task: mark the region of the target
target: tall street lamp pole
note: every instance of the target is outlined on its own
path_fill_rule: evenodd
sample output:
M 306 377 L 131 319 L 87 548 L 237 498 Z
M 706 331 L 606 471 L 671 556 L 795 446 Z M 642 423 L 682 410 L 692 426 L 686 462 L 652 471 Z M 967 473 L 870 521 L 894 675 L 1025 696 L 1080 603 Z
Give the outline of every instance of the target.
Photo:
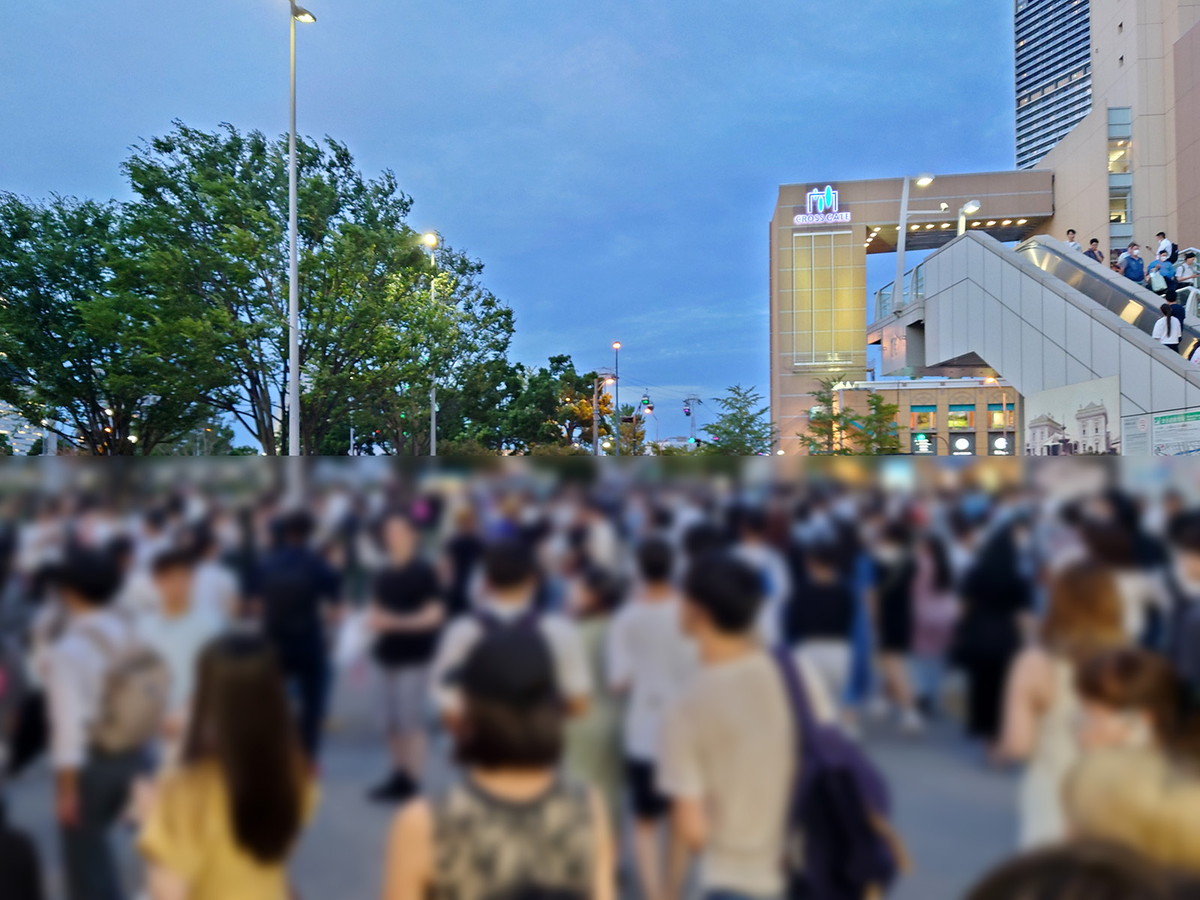
M 440 240 L 437 232 L 427 232 L 422 237 L 422 242 L 429 252 L 429 257 L 433 272 L 430 279 L 430 287 L 431 303 L 436 303 L 436 284 L 437 262 L 436 253 Z M 430 397 L 430 457 L 437 457 L 437 408 L 436 373 L 435 371 L 431 380 Z
M 621 437 L 620 433 L 621 415 L 619 400 L 619 352 L 622 346 L 621 342 L 615 341 L 611 344 L 614 351 L 614 378 L 613 382 L 614 400 L 614 411 L 616 422 L 615 456 L 620 457 L 620 443 Z
M 288 397 L 289 435 L 288 456 L 301 456 L 300 431 L 300 356 L 299 333 L 298 258 L 298 224 L 296 122 L 296 22 L 315 23 L 315 15 L 290 0 L 290 105 L 289 150 L 289 296 L 288 331 L 289 338 Z
M 913 180 L 910 176 L 904 176 L 900 204 L 897 242 L 896 247 L 896 275 L 892 293 L 892 309 L 899 309 L 903 304 L 903 284 L 908 226 L 910 190 L 910 185 Z M 934 180 L 934 176 L 924 174 L 918 176 L 915 180 L 917 187 L 924 188 L 930 185 Z

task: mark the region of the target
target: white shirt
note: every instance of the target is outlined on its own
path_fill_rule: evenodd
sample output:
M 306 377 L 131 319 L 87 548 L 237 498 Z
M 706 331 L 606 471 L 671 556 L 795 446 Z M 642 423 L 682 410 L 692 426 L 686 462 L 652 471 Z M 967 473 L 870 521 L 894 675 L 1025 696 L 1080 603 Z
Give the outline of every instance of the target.
M 157 609 L 139 616 L 137 620 L 137 632 L 142 643 L 158 653 L 170 673 L 170 691 L 169 714 L 182 717 L 187 712 L 193 693 L 197 661 L 205 645 L 222 630 L 222 620 L 209 608 L 194 605 L 181 615 L 170 618 Z
M 194 604 L 206 608 L 220 620 L 225 621 L 234 610 L 240 594 L 237 578 L 229 567 L 215 560 L 203 560 L 194 569 L 192 596 Z
M 1181 326 L 1176 316 L 1164 316 L 1155 323 L 1152 335 L 1154 339 L 1165 345 L 1177 345 L 1181 338 Z
M 618 611 L 611 624 L 606 650 L 609 684 L 614 691 L 627 690 L 628 694 L 623 733 L 625 754 L 634 761 L 653 762 L 657 755 L 663 716 L 682 692 L 696 671 L 698 663 L 694 644 L 681 632 L 680 603 L 675 597 L 654 601 L 634 598 Z
M 700 878 L 705 890 L 722 889 L 741 895 L 768 897 L 782 896 L 784 832 L 797 762 L 794 719 L 776 662 L 764 651 L 725 663 L 702 667 L 666 718 L 659 760 L 658 785 L 667 795 L 703 801 L 711 816 Z M 799 655 L 795 655 L 817 720 L 832 724 L 836 714 L 819 675 Z
M 90 738 L 89 732 L 99 712 L 104 679 L 112 658 L 136 643 L 136 636 L 131 623 L 112 610 L 99 610 L 72 616 L 62 636 L 50 647 L 46 661 L 48 711 L 50 723 L 50 747 L 52 763 L 56 771 L 78 769 L 86 762 Z M 99 635 L 100 639 L 89 637 L 88 631 Z M 100 643 L 106 641 L 108 650 Z
M 572 620 L 552 613 L 538 615 L 536 623 L 552 654 L 559 688 L 567 699 L 588 699 L 592 690 L 592 679 L 587 653 L 578 628 Z M 458 712 L 461 697 L 456 687 L 447 683 L 447 678 L 459 668 L 476 644 L 484 635 L 484 627 L 474 614 L 456 617 L 441 635 L 431 671 L 431 694 L 434 705 L 441 712 Z M 482 600 L 479 605 L 489 613 L 503 620 L 515 620 L 527 612 L 527 606 L 501 605 Z
M 1082 252 L 1082 247 L 1077 241 L 1072 240 L 1067 242 L 1067 246 L 1074 250 L 1078 252 Z
M 1172 253 L 1173 249 L 1172 241 L 1168 238 L 1164 238 L 1158 246 L 1158 252 L 1165 252 L 1169 255 Z

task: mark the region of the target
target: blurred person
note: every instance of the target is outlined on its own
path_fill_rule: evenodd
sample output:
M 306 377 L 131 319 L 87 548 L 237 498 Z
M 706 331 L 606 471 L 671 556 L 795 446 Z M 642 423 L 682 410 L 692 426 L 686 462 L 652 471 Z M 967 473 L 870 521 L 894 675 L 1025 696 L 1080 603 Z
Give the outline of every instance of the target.
M 76 548 L 69 552 L 54 574 L 54 583 L 67 614 L 66 626 L 49 649 L 46 675 L 51 751 L 56 783 L 56 814 L 62 846 L 66 890 L 69 900 L 120 900 L 125 896 L 108 835 L 125 809 L 133 782 L 146 768 L 148 745 L 154 734 L 137 732 L 118 735 L 125 740 L 109 742 L 115 715 L 112 678 L 140 646 L 134 625 L 110 607 L 120 582 L 120 571 L 111 556 L 103 551 Z
M 1065 802 L 1070 830 L 1077 837 L 1116 842 L 1142 853 L 1156 863 L 1195 877 L 1200 875 L 1200 783 L 1194 758 L 1185 759 L 1153 749 L 1121 747 L 1087 753 L 1066 781 Z
M 1146 557 L 1147 549 L 1139 551 L 1140 540 L 1139 531 L 1120 521 L 1098 521 L 1089 518 L 1082 524 L 1082 537 L 1089 558 L 1113 569 L 1122 599 L 1126 631 L 1131 641 L 1151 643 L 1156 630 L 1157 610 L 1161 603 L 1159 582 Z
M 1076 238 L 1076 231 L 1073 229 L 1068 229 L 1067 234 L 1067 239 L 1066 243 L 1069 248 L 1079 253 L 1082 249 Z
M 1087 249 L 1084 255 L 1100 264 L 1104 264 L 1105 260 L 1104 254 L 1100 247 L 1100 241 L 1096 238 L 1090 239 L 1088 251 Z
M 916 567 L 913 589 L 914 603 L 914 630 L 912 662 L 918 708 L 926 715 L 935 716 L 941 714 L 942 688 L 948 651 L 959 612 L 959 605 L 955 589 L 955 579 L 949 551 L 945 541 L 938 535 L 926 531 L 918 540 L 915 559 Z
M 188 545 L 194 557 L 193 586 L 194 601 L 197 606 L 208 608 L 219 620 L 226 623 L 235 620 L 241 611 L 241 597 L 236 573 L 222 560 L 222 548 L 218 535 L 210 524 L 194 527 L 191 532 Z
M 1024 650 L 1016 660 L 1009 677 L 1000 752 L 1005 759 L 1027 763 L 1020 793 L 1018 846 L 1025 850 L 1065 838 L 1066 830 L 1061 801 L 1063 781 L 1078 757 L 1075 729 L 1081 706 L 1074 684 L 1080 666 L 1095 654 L 1127 643 L 1120 595 L 1113 573 L 1096 562 L 1079 562 L 1056 573 L 1051 584 L 1048 608 L 1037 643 Z
M 264 556 L 255 571 L 248 594 L 251 616 L 261 621 L 263 632 L 274 647 L 290 691 L 296 699 L 301 741 L 314 764 L 318 758 L 332 675 L 326 621 L 338 619 L 341 607 L 339 576 L 323 557 L 309 546 L 315 523 L 306 511 L 293 511 L 277 522 L 278 546 Z
M 238 632 L 217 638 L 205 648 L 200 660 L 189 734 L 181 766 L 167 774 L 157 789 L 137 845 L 146 865 L 149 900 L 287 900 L 291 896 L 284 867 L 315 804 L 315 786 L 290 712 L 282 674 L 270 644 L 260 636 Z
M 675 553 L 666 539 L 650 537 L 637 547 L 638 586 L 627 604 L 617 612 L 609 635 L 607 653 L 609 685 L 626 700 L 623 734 L 625 766 L 633 824 L 633 846 L 640 889 L 645 900 L 668 900 L 682 896 L 685 860 L 682 845 L 669 826 L 670 800 L 659 788 L 658 759 L 663 717 L 683 691 L 697 669 L 696 648 L 682 631 L 680 595 L 671 576 L 675 568 Z M 667 853 L 663 852 L 663 840 L 669 841 Z
M 44 900 L 41 863 L 36 843 L 32 837 L 9 820 L 4 795 L 4 769 L 10 757 L 10 748 L 23 698 L 26 679 L 24 668 L 25 661 L 15 645 L 5 641 L 6 633 L 4 627 L 0 627 L 0 875 L 7 895 L 24 900 Z
M 875 567 L 875 580 L 873 586 L 873 603 L 880 650 L 880 663 L 884 693 L 896 710 L 901 728 L 914 734 L 923 730 L 924 722 L 916 707 L 908 672 L 908 661 L 913 647 L 914 615 L 913 591 L 916 569 L 911 547 L 911 534 L 906 526 L 898 522 L 889 522 L 878 536 L 873 552 Z
M 1171 350 L 1178 352 L 1182 336 L 1180 321 L 1173 313 L 1169 304 L 1165 303 L 1160 306 L 1161 319 L 1156 320 L 1153 329 L 1152 338 Z
M 695 561 L 684 582 L 683 629 L 696 643 L 702 668 L 666 715 L 659 757 L 658 785 L 673 801 L 673 825 L 690 851 L 702 855 L 701 889 L 708 898 L 781 897 L 784 887 L 784 836 L 796 768 L 794 716 L 777 665 L 755 633 L 764 589 L 759 573 L 739 558 L 723 554 Z M 832 725 L 837 715 L 819 676 L 803 658 L 796 659 L 818 719 Z
M 1078 841 L 1059 844 L 1022 855 L 995 868 L 967 893 L 964 900 L 1104 900 L 1175 900 L 1174 882 L 1169 872 L 1133 850 L 1118 843 L 1103 841 Z
M 453 531 L 443 545 L 441 571 L 448 615 L 454 617 L 468 612 L 473 602 L 472 592 L 476 576 L 486 545 L 481 535 L 476 509 L 468 504 L 463 504 L 453 514 Z
M 968 566 L 960 590 L 962 609 L 952 642 L 952 659 L 965 673 L 967 685 L 967 734 L 985 743 L 992 761 L 998 758 L 996 743 L 1000 735 L 1003 696 L 1011 664 L 1022 647 L 1029 624 L 1033 598 L 1033 585 L 1025 571 L 1022 558 L 1028 528 L 1018 520 L 997 529 L 984 541 L 975 558 Z
M 1188 749 L 1189 732 L 1181 712 L 1184 707 L 1181 684 L 1171 664 L 1157 654 L 1136 648 L 1118 648 L 1092 657 L 1078 668 L 1075 685 L 1081 702 L 1076 734 L 1081 748 L 1086 751 L 1110 748 L 1150 749 L 1162 752 L 1179 748 Z
M 764 594 L 759 626 L 764 642 L 769 646 L 781 645 L 782 637 L 780 627 L 792 589 L 787 563 L 783 555 L 769 540 L 769 521 L 765 511 L 757 507 L 749 507 L 739 511 L 737 518 L 738 541 L 734 549 L 735 555 L 747 562 L 759 574 Z
M 599 790 L 614 822 L 619 805 L 618 799 L 622 785 L 620 741 L 620 712 L 616 698 L 609 688 L 605 655 L 614 615 L 620 606 L 624 592 L 623 582 L 608 571 L 591 569 L 582 573 L 571 584 L 568 608 L 577 627 L 587 660 L 593 689 L 585 712 L 569 721 L 566 731 L 565 770 L 578 780 Z
M 1200 512 L 1190 511 L 1178 514 L 1169 522 L 1167 531 L 1170 550 L 1169 561 L 1161 573 L 1159 590 L 1164 612 L 1165 623 L 1161 646 L 1168 658 L 1172 661 L 1185 685 L 1189 702 L 1196 703 L 1200 698 Z
M 383 802 L 405 801 L 418 791 L 425 763 L 430 668 L 447 612 L 434 566 L 419 554 L 419 534 L 410 516 L 399 511 L 387 512 L 378 525 L 377 536 L 386 557 L 375 577 L 371 588 L 370 625 L 376 637 L 373 656 L 382 669 L 384 719 L 390 740 L 393 768 L 388 777 L 370 792 L 371 798 Z
M 152 563 L 152 575 L 158 602 L 156 608 L 142 612 L 136 619 L 136 627 L 141 641 L 156 652 L 166 664 L 170 674 L 170 696 L 164 730 L 168 757 L 172 756 L 184 733 L 187 713 L 191 705 L 197 661 L 204 646 L 222 630 L 222 618 L 210 607 L 195 603 L 193 556 L 189 550 L 176 549 L 162 552 Z
M 473 646 L 485 635 L 510 629 L 537 631 L 545 638 L 551 649 L 560 686 L 570 713 L 580 715 L 586 711 L 592 689 L 588 657 L 577 625 L 562 614 L 540 611 L 536 604 L 539 574 L 533 551 L 528 542 L 520 538 L 503 538 L 491 542 L 485 550 L 482 563 L 481 597 L 473 610 L 452 620 L 440 636 L 431 671 L 431 688 L 434 706 L 453 732 L 461 706 L 458 691 L 448 678 L 463 661 Z
M 407 804 L 396 817 L 385 849 L 384 900 L 420 900 L 427 897 L 554 897 L 563 900 L 613 900 L 616 861 L 604 802 L 597 791 L 559 774 L 564 744 L 564 699 L 557 686 L 555 661 L 547 641 L 534 629 L 508 628 L 490 633 L 473 642 L 456 668 L 456 681 L 461 700 L 461 717 L 455 740 L 455 757 L 463 773 L 449 789 Z
M 802 569 L 794 581 L 793 592 L 784 611 L 783 632 L 788 646 L 799 650 L 814 670 L 818 672 L 835 703 L 846 697 L 850 681 L 852 648 L 851 643 L 856 611 L 855 596 L 842 572 L 837 567 L 838 550 L 833 535 L 818 532 L 803 546 L 801 554 Z M 848 708 L 841 712 L 844 726 L 851 732 L 857 731 L 857 724 Z

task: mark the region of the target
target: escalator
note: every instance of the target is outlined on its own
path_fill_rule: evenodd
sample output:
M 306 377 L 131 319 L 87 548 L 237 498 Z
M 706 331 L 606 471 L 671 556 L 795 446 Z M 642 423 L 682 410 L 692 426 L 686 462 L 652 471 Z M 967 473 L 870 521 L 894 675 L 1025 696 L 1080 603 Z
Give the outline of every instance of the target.
M 1155 324 L 1161 317 L 1160 308 L 1163 298 L 1065 245 L 1046 236 L 1038 236 L 1025 241 L 1014 248 L 1015 252 L 1044 272 L 1062 281 L 1147 334 L 1152 334 Z M 1189 360 L 1200 345 L 1200 320 L 1197 316 L 1197 292 L 1192 291 L 1187 299 L 1181 294 L 1179 299 L 1188 313 L 1181 340 L 1182 357 Z

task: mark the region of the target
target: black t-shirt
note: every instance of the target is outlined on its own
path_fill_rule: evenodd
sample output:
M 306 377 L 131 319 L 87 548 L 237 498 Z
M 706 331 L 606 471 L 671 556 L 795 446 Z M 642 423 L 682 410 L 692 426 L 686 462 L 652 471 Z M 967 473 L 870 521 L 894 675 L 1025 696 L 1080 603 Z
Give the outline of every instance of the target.
M 337 603 L 339 598 L 340 580 L 336 571 L 318 554 L 304 547 L 283 547 L 268 556 L 255 574 L 250 592 L 263 603 L 265 632 L 275 643 L 285 663 L 296 662 L 324 653 L 323 605 Z
M 471 533 L 462 533 L 451 538 L 446 544 L 445 553 L 450 560 L 451 570 L 451 583 L 447 598 L 450 616 L 456 616 L 467 612 L 470 605 L 469 592 L 472 578 L 485 550 L 485 544 L 481 538 Z
M 806 582 L 798 586 L 788 605 L 785 617 L 785 633 L 789 642 L 793 644 L 806 640 L 849 640 L 854 621 L 855 605 L 853 592 L 842 582 L 823 584 Z
M 402 615 L 416 614 L 431 601 L 442 603 L 436 572 L 426 560 L 416 559 L 403 566 L 386 568 L 377 574 L 372 589 L 372 599 L 385 611 Z M 422 632 L 400 632 L 381 635 L 376 643 L 375 658 L 386 667 L 397 667 L 427 664 L 433 659 L 440 630 L 439 626 Z

